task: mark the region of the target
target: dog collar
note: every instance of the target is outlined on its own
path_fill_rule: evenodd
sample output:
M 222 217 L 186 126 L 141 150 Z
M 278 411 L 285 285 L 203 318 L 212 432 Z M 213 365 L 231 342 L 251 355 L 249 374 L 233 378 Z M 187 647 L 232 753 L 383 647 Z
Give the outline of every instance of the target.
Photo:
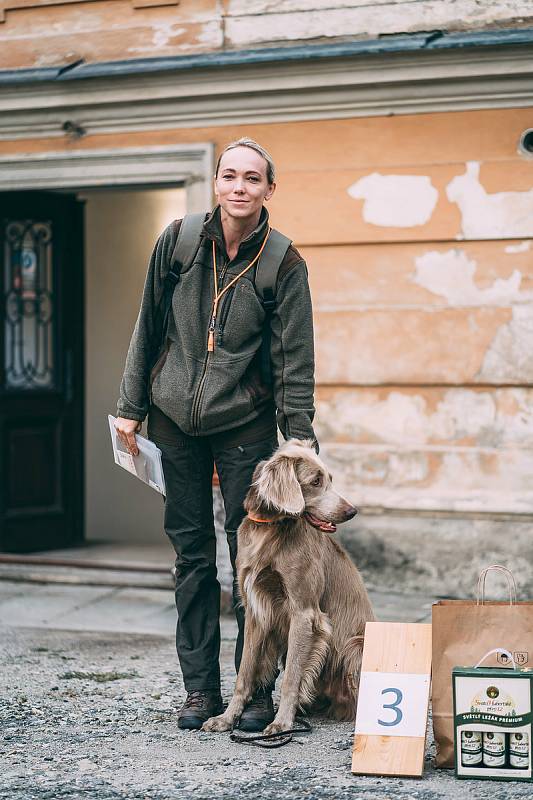
M 255 517 L 248 513 L 247 517 L 252 521 L 256 522 L 257 523 L 271 523 L 275 520 L 269 519 L 263 519 Z

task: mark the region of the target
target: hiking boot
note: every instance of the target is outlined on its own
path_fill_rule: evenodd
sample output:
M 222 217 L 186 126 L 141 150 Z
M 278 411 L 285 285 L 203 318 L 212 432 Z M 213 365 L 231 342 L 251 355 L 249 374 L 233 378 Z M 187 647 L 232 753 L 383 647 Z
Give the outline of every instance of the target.
M 195 690 L 188 693 L 185 702 L 178 712 L 178 728 L 185 729 L 197 730 L 201 728 L 204 722 L 212 716 L 216 716 L 223 713 L 224 708 L 221 696 L 219 691 L 213 691 Z
M 261 731 L 274 720 L 275 715 L 271 691 L 263 689 L 259 689 L 254 694 L 251 700 L 243 711 L 237 729 L 248 732 L 256 732 Z

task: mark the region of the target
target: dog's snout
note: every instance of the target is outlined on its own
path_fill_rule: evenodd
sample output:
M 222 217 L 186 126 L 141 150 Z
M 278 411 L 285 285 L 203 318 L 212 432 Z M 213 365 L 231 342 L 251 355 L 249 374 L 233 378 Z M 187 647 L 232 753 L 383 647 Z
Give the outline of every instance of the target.
M 358 509 L 350 504 L 347 504 L 346 511 L 346 520 L 349 520 L 356 516 L 358 512 Z

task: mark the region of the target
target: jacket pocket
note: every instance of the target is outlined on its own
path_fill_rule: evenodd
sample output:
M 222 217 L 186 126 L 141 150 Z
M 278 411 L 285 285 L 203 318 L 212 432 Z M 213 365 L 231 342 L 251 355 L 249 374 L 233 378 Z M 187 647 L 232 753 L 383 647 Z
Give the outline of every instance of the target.
M 239 362 L 225 360 L 221 361 L 212 361 L 209 366 L 202 401 L 199 408 L 200 424 L 200 430 L 205 433 L 213 429 L 222 429 L 226 426 L 230 427 L 251 413 L 254 408 L 253 397 L 247 382 L 238 376 Z

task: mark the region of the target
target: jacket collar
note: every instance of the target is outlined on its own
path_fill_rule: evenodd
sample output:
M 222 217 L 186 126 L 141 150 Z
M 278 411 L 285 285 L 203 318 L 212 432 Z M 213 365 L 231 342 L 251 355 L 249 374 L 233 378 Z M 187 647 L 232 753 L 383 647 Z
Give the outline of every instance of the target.
M 267 232 L 269 221 L 269 215 L 267 209 L 263 206 L 257 227 L 245 238 L 240 242 L 238 255 L 242 255 L 244 251 L 257 246 L 261 244 Z M 218 204 L 205 221 L 203 228 L 205 234 L 209 239 L 214 240 L 224 253 L 226 253 L 226 247 L 221 222 L 220 207 Z

